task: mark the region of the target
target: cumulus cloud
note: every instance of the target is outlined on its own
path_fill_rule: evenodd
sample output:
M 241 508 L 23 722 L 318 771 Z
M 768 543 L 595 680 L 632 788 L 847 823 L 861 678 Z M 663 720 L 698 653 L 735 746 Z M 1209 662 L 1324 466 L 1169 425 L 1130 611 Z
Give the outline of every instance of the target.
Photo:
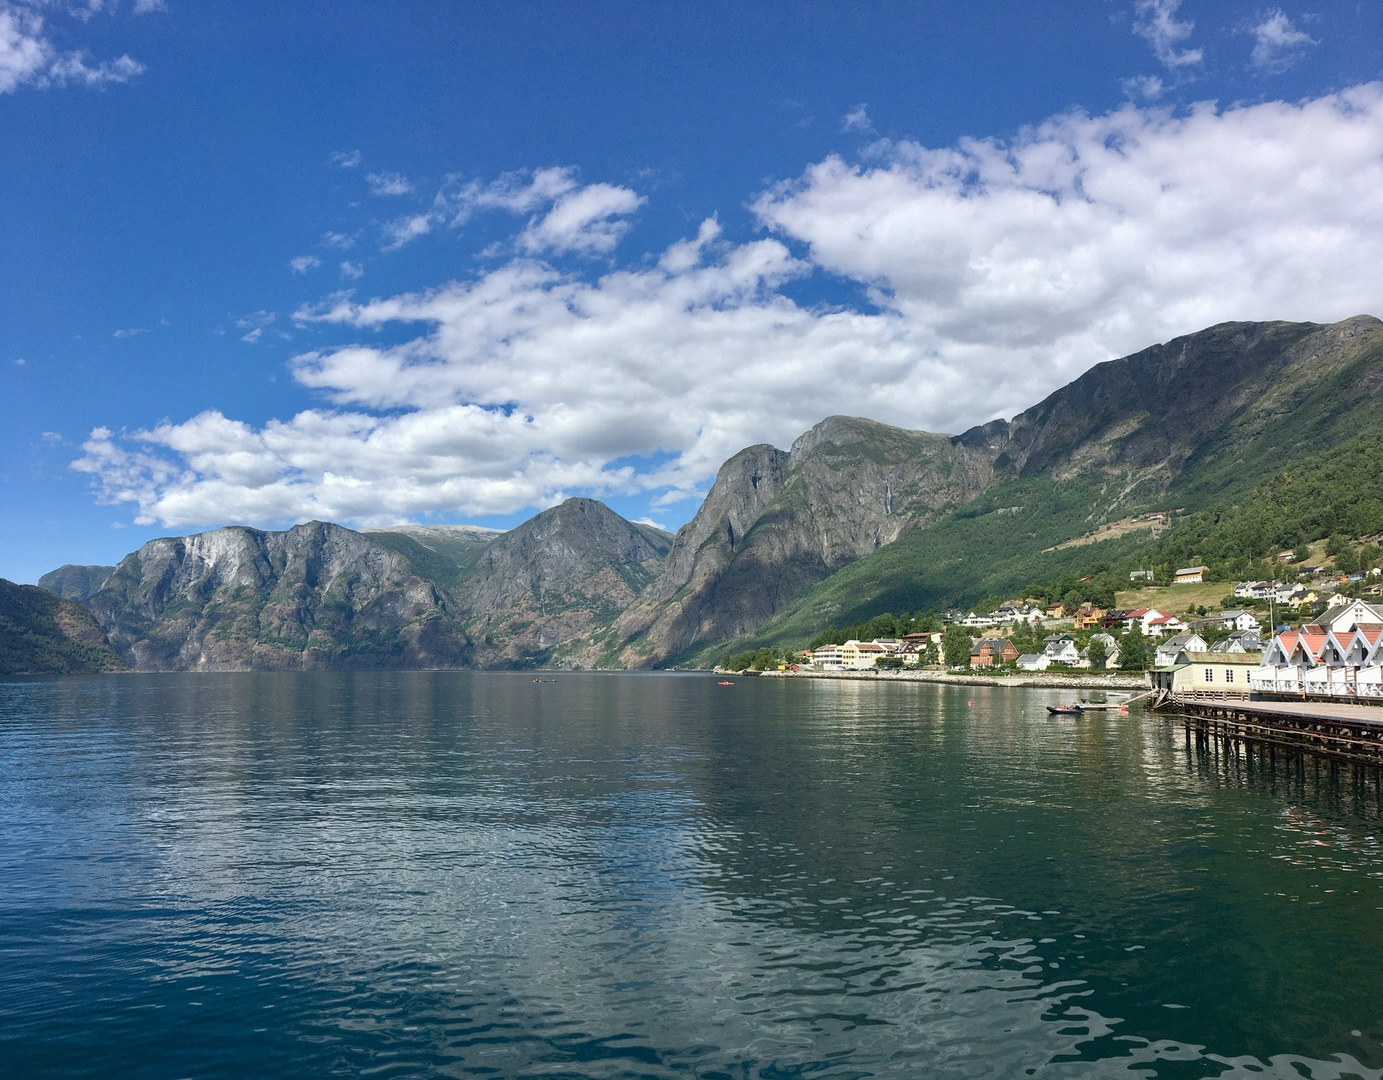
M 348 260 L 340 262 L 339 273 L 342 278 L 348 280 L 356 280 L 363 276 L 364 272 L 363 265 L 357 262 L 352 262 Z
M 369 173 L 366 178 L 372 194 L 379 196 L 398 196 L 405 195 L 413 191 L 413 185 L 406 177 L 399 173 Z
M 1306 47 L 1320 44 L 1317 40 L 1295 27 L 1285 13 L 1279 8 L 1275 8 L 1244 24 L 1243 31 L 1253 35 L 1255 43 L 1251 55 L 1251 60 L 1255 67 L 1274 73 L 1285 71 L 1300 59 Z
M 308 254 L 297 256 L 291 259 L 288 265 L 294 273 L 302 274 L 321 265 L 321 260 L 317 256 Z
M 766 236 L 736 242 L 712 219 L 666 250 L 590 275 L 522 252 L 491 270 L 428 290 L 360 301 L 342 293 L 294 313 L 294 319 L 355 342 L 294 356 L 293 377 L 323 398 L 322 406 L 256 427 L 214 412 L 122 436 L 94 434 L 78 466 L 93 476 L 103 499 L 133 505 L 141 521 L 182 527 L 232 519 L 268 523 L 318 516 L 366 523 L 435 512 L 471 516 L 545 506 L 567 494 L 643 494 L 656 509 L 701 492 L 721 461 L 747 444 L 767 441 L 782 446 L 825 415 L 844 412 L 909 427 L 952 432 L 1026 407 L 1096 363 L 1228 319 L 1331 320 L 1383 308 L 1383 86 L 1373 84 L 1304 103 L 1175 111 L 1129 105 L 1105 115 L 1062 114 L 1005 142 L 978 138 L 940 149 L 907 142 L 876 145 L 865 164 L 829 156 L 751 203 Z M 822 271 L 862 285 L 869 306 L 809 306 L 789 298 L 789 283 Z M 533 174 L 505 195 L 530 215 L 520 238 L 582 185 L 531 193 Z M 577 222 L 606 205 L 594 197 Z
M 363 162 L 363 154 L 359 149 L 350 151 L 337 151 L 332 153 L 330 157 L 331 162 L 341 168 L 356 168 Z
M 1194 32 L 1194 21 L 1175 18 L 1182 0 L 1137 0 L 1134 7 L 1135 13 L 1134 32 L 1148 41 L 1158 61 L 1171 70 L 1201 63 L 1203 56 L 1202 49 L 1178 49 L 1180 44 Z
M 124 83 L 144 72 L 144 66 L 125 54 L 112 60 L 93 62 L 85 49 L 60 53 L 45 34 L 43 17 L 29 5 L 13 4 L 0 0 L 0 93 L 12 93 L 25 84 L 40 88 L 73 84 L 96 88 L 112 83 Z M 73 13 L 89 15 L 100 9 L 101 3 L 77 9 Z

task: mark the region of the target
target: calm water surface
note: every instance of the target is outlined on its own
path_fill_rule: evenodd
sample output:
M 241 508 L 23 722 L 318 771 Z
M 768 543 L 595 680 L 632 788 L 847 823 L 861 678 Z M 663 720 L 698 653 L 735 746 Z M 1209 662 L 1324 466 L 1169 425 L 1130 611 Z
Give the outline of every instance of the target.
M 726 689 L 701 676 L 320 673 L 13 680 L 0 683 L 0 1075 L 20 1077 L 426 1076 L 575 1077 L 1383 1077 L 1383 860 L 1378 772 L 1187 744 L 1179 726 L 1145 714 L 1050 721 L 1037 691 L 742 679 Z

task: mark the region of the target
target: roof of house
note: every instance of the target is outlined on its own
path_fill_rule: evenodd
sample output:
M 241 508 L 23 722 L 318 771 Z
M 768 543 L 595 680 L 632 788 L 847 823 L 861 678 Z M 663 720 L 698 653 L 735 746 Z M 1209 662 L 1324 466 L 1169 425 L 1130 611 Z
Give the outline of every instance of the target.
M 1184 632 L 1166 640 L 1165 642 L 1158 646 L 1159 650 L 1163 650 L 1174 647 L 1178 648 L 1190 643 L 1193 640 L 1197 640 L 1205 641 L 1196 634 L 1189 632 Z
M 1039 653 L 1022 654 L 1017 660 L 1020 665 L 1026 662 L 1035 662 L 1045 658 L 1045 654 Z
M 1203 573 L 1205 571 L 1209 569 L 1209 566 L 1196 566 L 1181 568 L 1176 571 L 1177 576 Z
M 1186 657 L 1188 663 L 1230 664 L 1244 666 L 1259 666 L 1263 654 L 1255 652 L 1232 653 L 1192 652 L 1184 651 L 1178 655 Z

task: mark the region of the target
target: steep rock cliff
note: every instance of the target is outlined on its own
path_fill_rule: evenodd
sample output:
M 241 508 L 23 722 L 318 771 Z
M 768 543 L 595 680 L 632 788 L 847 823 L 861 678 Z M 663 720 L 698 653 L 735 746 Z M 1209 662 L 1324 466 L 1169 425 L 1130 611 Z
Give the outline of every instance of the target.
M 615 624 L 623 640 L 620 659 L 629 666 L 651 666 L 682 653 L 698 642 L 728 639 L 758 626 L 805 588 L 984 489 L 991 479 L 990 455 L 945 436 L 899 429 L 860 418 L 830 417 L 799 438 L 788 453 L 766 445 L 747 448 L 723 465 L 703 506 L 678 535 L 660 577 Z
M 434 584 L 418 576 L 406 559 L 357 533 L 332 524 L 313 522 L 280 533 L 233 526 L 194 536 L 154 540 L 124 559 L 88 602 L 127 664 L 139 670 L 214 670 L 465 666 L 470 646 Z
M 653 527 L 631 523 L 598 501 L 576 497 L 546 511 L 489 543 L 454 594 L 461 616 L 476 645 L 476 663 L 481 666 L 524 666 L 558 660 L 592 663 L 600 647 L 596 639 L 659 573 L 673 537 Z

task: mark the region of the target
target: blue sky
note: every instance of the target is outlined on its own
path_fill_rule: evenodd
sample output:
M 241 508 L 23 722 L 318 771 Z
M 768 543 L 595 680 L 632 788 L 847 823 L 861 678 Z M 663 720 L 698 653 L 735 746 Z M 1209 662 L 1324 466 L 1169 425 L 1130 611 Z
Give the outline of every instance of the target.
M 1269 5 L 1128 0 L 1052 5 L 961 3 L 505 3 L 293 4 L 0 0 L 0 576 L 27 582 L 63 562 L 112 562 L 150 538 L 238 521 L 273 527 L 316 516 L 347 522 L 466 521 L 509 526 L 564 495 L 595 494 L 625 514 L 674 528 L 689 518 L 723 458 L 753 441 L 782 445 L 832 411 L 945 432 L 1018 411 L 1097 362 L 1230 317 L 1331 320 L 1383 307 L 1383 9 L 1370 2 Z

